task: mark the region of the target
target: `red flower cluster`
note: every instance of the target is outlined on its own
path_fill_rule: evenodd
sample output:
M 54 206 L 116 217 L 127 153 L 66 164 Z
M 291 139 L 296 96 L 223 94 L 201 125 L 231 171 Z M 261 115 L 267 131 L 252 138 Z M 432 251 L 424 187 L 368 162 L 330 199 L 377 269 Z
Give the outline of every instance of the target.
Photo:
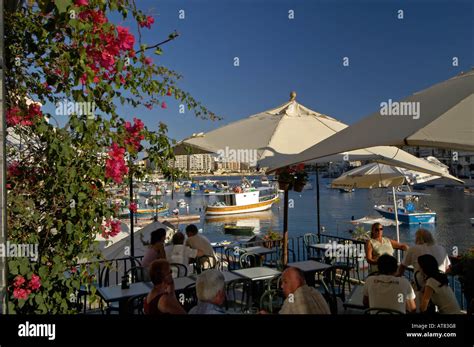
M 130 33 L 128 28 L 117 26 L 118 27 L 102 25 L 109 21 L 102 11 L 98 10 L 85 10 L 79 14 L 80 20 L 93 23 L 94 27 L 92 32 L 98 34 L 99 40 L 91 44 L 85 46 L 88 59 L 87 65 L 94 73 L 93 82 L 97 83 L 101 80 L 114 80 L 116 74 L 120 74 L 119 77 L 122 84 L 126 81 L 122 75 L 122 71 L 117 71 L 116 65 L 122 53 L 127 52 L 130 57 L 136 56 L 133 48 L 135 41 L 134 36 Z M 88 74 L 84 73 L 80 78 L 81 84 L 86 84 Z M 125 66 L 122 70 L 126 70 Z
M 152 16 L 148 16 L 147 15 L 146 20 L 139 22 L 140 27 L 148 27 L 146 28 L 151 29 L 151 26 L 154 22 L 154 18 Z
M 88 0 L 75 0 L 74 3 L 77 6 L 88 6 Z
M 134 213 L 138 212 L 137 211 L 138 206 L 137 203 L 136 203 L 133 202 L 129 204 L 129 210 Z
M 7 176 L 10 177 L 19 176 L 22 172 L 20 168 L 20 165 L 18 161 L 14 161 L 10 163 L 7 168 Z
M 22 110 L 16 106 L 12 108 L 7 110 L 6 115 L 7 126 L 13 126 L 17 125 L 30 126 L 38 119 L 39 119 L 43 116 L 40 105 L 36 104 L 37 103 L 33 103 L 29 105 L 28 110 L 26 114 L 22 114 Z
M 125 124 L 126 134 L 125 142 L 127 145 L 131 145 L 133 147 L 133 151 L 137 151 L 139 150 L 141 145 L 140 143 L 144 138 L 144 134 L 143 136 L 142 132 L 144 128 L 144 124 L 140 119 L 134 118 L 134 123 L 133 127 L 129 121 L 128 120 Z
M 125 163 L 124 157 L 125 149 L 120 147 L 115 143 L 113 143 L 108 153 L 109 157 L 106 161 L 106 169 L 105 176 L 111 179 L 118 184 L 122 183 L 124 175 L 128 173 L 128 168 Z
M 27 300 L 32 291 L 38 291 L 41 286 L 41 281 L 38 275 L 33 274 L 30 281 L 26 285 L 26 280 L 23 276 L 19 275 L 15 277 L 13 285 L 14 289 L 13 290 L 13 295 L 16 299 Z
M 102 236 L 107 239 L 110 237 L 114 237 L 115 236 L 121 231 L 121 226 L 120 228 L 121 223 L 120 220 L 110 220 L 110 219 L 105 222 L 105 226 L 102 227 Z

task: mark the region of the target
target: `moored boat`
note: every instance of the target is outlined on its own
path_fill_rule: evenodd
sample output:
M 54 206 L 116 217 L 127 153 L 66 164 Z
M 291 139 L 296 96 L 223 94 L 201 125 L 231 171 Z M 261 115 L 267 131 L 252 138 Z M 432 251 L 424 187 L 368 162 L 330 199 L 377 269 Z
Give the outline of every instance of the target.
M 253 233 L 254 227 L 250 226 L 227 225 L 226 225 L 225 224 L 224 229 L 225 234 L 240 235 L 253 235 Z
M 397 200 L 397 213 L 399 222 L 410 224 L 415 224 L 436 223 L 436 212 L 433 211 L 426 206 L 422 209 L 417 208 L 416 205 L 420 196 L 429 195 L 429 194 L 410 192 L 399 192 L 395 194 L 402 199 Z M 374 206 L 374 209 L 384 217 L 393 220 L 395 220 L 394 204 L 379 204 Z
M 206 207 L 206 214 L 211 215 L 219 215 L 234 214 L 263 211 L 270 209 L 272 205 L 277 199 L 278 195 L 273 188 L 257 188 L 243 189 L 238 187 L 232 192 L 218 193 L 214 194 L 216 201 Z

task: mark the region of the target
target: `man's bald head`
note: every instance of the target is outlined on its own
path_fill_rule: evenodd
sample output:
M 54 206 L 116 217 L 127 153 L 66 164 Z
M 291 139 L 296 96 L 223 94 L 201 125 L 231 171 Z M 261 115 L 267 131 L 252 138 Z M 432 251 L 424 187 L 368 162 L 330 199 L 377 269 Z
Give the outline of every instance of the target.
M 289 267 L 282 273 L 282 288 L 286 298 L 290 294 L 295 292 L 298 288 L 305 284 L 305 278 L 303 273 L 300 269 L 293 267 Z

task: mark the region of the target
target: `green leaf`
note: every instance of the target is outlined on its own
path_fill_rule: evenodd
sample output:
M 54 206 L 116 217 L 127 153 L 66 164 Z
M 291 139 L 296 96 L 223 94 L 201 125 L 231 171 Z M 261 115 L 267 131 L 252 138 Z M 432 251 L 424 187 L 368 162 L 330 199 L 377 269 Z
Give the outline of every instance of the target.
M 67 8 L 72 4 L 72 0 L 55 0 L 55 4 L 57 8 L 59 13 L 61 14 L 67 11 Z

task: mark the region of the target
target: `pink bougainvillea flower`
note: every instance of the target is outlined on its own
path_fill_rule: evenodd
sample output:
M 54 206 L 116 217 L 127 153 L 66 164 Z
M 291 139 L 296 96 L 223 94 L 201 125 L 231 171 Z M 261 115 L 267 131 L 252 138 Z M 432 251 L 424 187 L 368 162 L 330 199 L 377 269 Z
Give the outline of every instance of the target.
M 106 169 L 105 176 L 112 179 L 115 182 L 119 184 L 123 182 L 123 176 L 128 173 L 128 168 L 125 163 L 124 157 L 125 149 L 120 147 L 115 143 L 113 143 L 108 152 L 109 157 L 106 161 Z
M 115 236 L 121 231 L 121 221 L 119 220 L 113 220 L 111 223 L 111 229 L 110 236 L 114 237 Z
M 74 2 L 76 6 L 88 6 L 89 2 L 88 4 L 88 0 L 75 0 Z
M 18 161 L 13 161 L 8 165 L 7 172 L 7 176 L 10 177 L 19 176 L 22 172 L 20 168 L 20 165 Z
M 170 90 L 169 88 L 166 94 L 167 96 L 171 96 L 172 94 L 171 88 Z
M 127 121 L 125 124 L 126 135 L 125 142 L 126 144 L 131 145 L 134 151 L 138 151 L 139 150 L 141 145 L 140 143 L 144 138 L 144 134 L 143 136 L 142 132 L 144 128 L 144 124 L 140 119 L 136 118 L 134 118 L 134 125 L 132 126 L 130 122 Z
M 147 16 L 146 19 L 140 22 L 139 23 L 140 27 L 148 27 L 146 28 L 151 29 L 151 26 L 154 22 L 154 18 L 151 16 Z
M 15 288 L 13 292 L 13 296 L 17 299 L 26 300 L 31 292 L 30 290 L 21 288 Z
M 14 283 L 13 284 L 15 288 L 21 287 L 26 281 L 24 277 L 20 275 L 17 275 L 14 280 Z
M 167 104 L 164 102 L 162 102 L 161 107 L 162 109 L 166 109 L 167 108 Z
M 152 58 L 148 57 L 147 56 L 144 60 L 145 64 L 147 65 L 151 65 L 153 62 Z
M 131 203 L 130 202 L 129 209 L 130 211 L 136 213 L 137 211 L 138 206 L 137 203 L 133 203 L 135 202 Z
M 21 111 L 19 107 L 15 107 L 8 109 L 6 113 L 6 117 L 7 125 L 12 126 L 16 125 L 20 123 L 22 119 L 21 115 Z
M 28 286 L 32 289 L 31 290 L 37 291 L 41 286 L 41 281 L 39 276 L 34 274 L 33 274 Z
M 135 42 L 135 38 L 131 33 L 130 35 L 129 29 L 121 26 L 117 26 L 116 28 L 118 33 L 118 43 L 120 50 L 130 50 L 132 49 Z

